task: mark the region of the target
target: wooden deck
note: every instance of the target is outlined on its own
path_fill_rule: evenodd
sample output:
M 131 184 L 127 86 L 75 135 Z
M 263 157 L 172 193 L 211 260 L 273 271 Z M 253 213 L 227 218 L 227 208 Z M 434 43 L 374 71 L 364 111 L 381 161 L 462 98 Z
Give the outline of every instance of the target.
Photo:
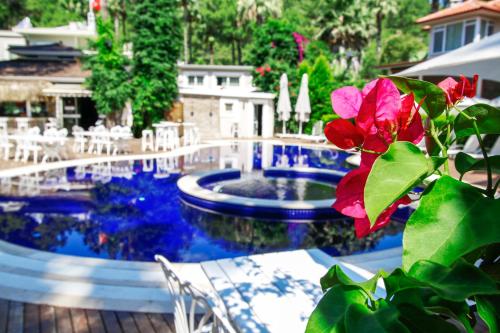
M 0 299 L 0 332 L 13 333 L 120 333 L 130 333 L 151 332 L 158 333 L 162 332 L 171 333 L 175 333 L 173 318 L 171 314 L 134 313 L 126 312 L 105 311 L 55 307 L 46 305 L 38 305 L 9 301 Z

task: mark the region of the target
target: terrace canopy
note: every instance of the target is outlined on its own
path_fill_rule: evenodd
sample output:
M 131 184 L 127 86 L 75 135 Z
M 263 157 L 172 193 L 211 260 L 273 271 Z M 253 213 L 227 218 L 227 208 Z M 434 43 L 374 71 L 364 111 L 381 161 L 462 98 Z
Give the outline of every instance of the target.
M 470 44 L 440 56 L 435 57 L 395 74 L 397 75 L 411 77 L 436 76 L 457 76 L 462 74 L 467 77 L 471 77 L 475 74 L 478 74 L 480 78 L 480 87 L 481 85 L 481 80 L 500 82 L 500 33 L 496 33 L 478 42 Z

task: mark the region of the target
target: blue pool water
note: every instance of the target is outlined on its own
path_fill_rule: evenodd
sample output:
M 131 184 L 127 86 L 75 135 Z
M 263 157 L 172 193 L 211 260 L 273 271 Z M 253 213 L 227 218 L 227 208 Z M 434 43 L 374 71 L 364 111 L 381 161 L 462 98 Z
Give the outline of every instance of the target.
M 274 145 L 267 143 L 244 142 L 224 146 L 208 148 L 181 157 L 106 163 L 77 167 L 2 180 L 0 203 L 0 239 L 23 246 L 57 253 L 122 260 L 152 261 L 155 254 L 163 254 L 173 262 L 193 262 L 275 251 L 304 248 L 320 248 L 332 255 L 346 255 L 400 246 L 403 225 L 398 222 L 363 239 L 358 239 L 354 236 L 352 221 L 347 218 L 335 218 L 307 223 L 228 216 L 204 210 L 185 203 L 180 199 L 176 181 L 184 175 L 197 171 L 230 168 L 240 169 L 246 176 L 259 173 L 261 169 L 273 166 L 286 167 L 309 167 L 345 171 L 350 168 L 345 161 L 347 154 L 328 149 L 312 149 L 303 147 Z M 325 197 L 327 189 L 323 185 L 312 184 L 308 195 Z M 266 195 L 272 195 L 273 190 L 267 187 Z M 291 182 L 290 189 L 297 185 Z M 297 198 L 289 193 L 289 198 Z

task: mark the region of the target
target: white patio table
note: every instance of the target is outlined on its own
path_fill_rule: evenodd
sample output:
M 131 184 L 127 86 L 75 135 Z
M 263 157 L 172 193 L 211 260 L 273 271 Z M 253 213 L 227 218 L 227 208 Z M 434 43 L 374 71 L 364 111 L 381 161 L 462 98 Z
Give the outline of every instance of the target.
M 39 135 L 28 135 L 14 134 L 7 136 L 8 140 L 14 141 L 17 144 L 23 144 L 23 142 L 29 142 L 42 145 L 43 152 L 42 163 L 49 161 L 56 160 L 61 160 L 60 152 L 61 146 L 62 148 L 68 139 L 65 137 L 55 137 Z
M 152 125 L 155 127 L 156 137 L 156 142 L 155 149 L 157 152 L 160 148 L 167 149 L 177 148 L 180 146 L 179 137 L 179 127 L 182 125 L 179 123 L 167 121 L 163 121 Z M 171 131 L 173 139 L 173 142 L 167 143 L 162 136 L 164 131 Z M 162 147 L 166 145 L 167 147 Z

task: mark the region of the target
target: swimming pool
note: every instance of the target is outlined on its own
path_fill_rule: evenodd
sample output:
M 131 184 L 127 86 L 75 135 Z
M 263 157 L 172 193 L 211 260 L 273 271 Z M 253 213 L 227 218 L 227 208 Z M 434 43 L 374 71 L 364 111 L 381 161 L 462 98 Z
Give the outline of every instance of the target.
M 242 217 L 235 214 L 222 214 L 198 207 L 181 199 L 177 185 L 178 179 L 184 175 L 201 171 L 234 168 L 241 170 L 245 180 L 269 167 L 289 168 L 294 167 L 348 171 L 350 167 L 345 161 L 348 154 L 329 149 L 278 145 L 268 142 L 252 142 L 246 141 L 201 149 L 191 154 L 133 161 L 106 162 L 43 172 L 18 177 L 1 179 L 0 213 L 0 239 L 16 244 L 55 253 L 123 260 L 152 261 L 154 254 L 161 253 L 174 262 L 193 262 L 275 251 L 317 247 L 332 255 L 345 255 L 400 246 L 403 225 L 397 222 L 363 239 L 355 239 L 351 220 L 337 215 L 332 209 L 332 218 L 305 223 L 272 219 Z M 327 190 L 322 182 L 311 182 L 310 187 L 294 183 L 284 184 L 283 180 L 271 179 L 263 194 L 272 196 L 276 185 L 285 194 L 284 200 L 297 197 L 298 193 L 324 198 Z M 226 190 L 239 192 L 245 185 L 241 184 Z M 405 220 L 405 215 L 402 211 L 395 219 Z

